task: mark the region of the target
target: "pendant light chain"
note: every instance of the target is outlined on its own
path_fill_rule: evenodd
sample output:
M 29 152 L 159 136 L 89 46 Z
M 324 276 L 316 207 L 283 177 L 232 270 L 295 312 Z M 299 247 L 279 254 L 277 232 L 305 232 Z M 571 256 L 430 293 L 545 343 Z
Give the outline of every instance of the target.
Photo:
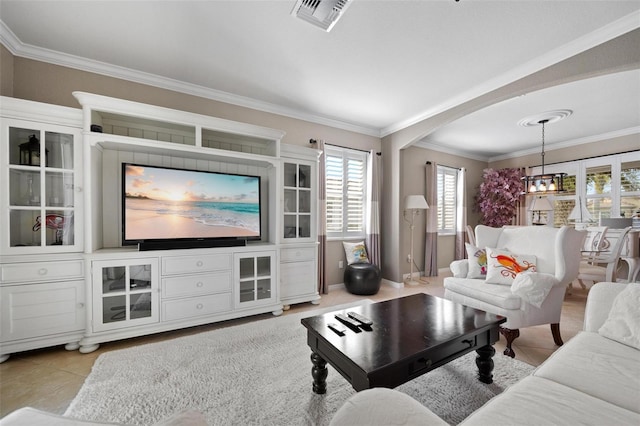
M 540 122 L 542 125 L 542 150 L 541 154 L 542 160 L 541 174 L 544 175 L 545 155 L 545 125 L 548 120 L 541 120 Z

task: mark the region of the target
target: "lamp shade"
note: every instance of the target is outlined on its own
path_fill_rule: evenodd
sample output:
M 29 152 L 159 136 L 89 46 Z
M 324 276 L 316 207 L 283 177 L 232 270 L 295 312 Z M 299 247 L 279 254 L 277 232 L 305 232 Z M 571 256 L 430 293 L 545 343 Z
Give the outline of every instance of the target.
M 428 209 L 429 207 L 424 196 L 422 195 L 408 195 L 405 199 L 405 210 L 416 209 Z
M 551 211 L 554 209 L 553 208 L 549 201 L 546 197 L 535 197 L 534 199 L 533 197 L 531 204 L 529 208 L 529 211 Z

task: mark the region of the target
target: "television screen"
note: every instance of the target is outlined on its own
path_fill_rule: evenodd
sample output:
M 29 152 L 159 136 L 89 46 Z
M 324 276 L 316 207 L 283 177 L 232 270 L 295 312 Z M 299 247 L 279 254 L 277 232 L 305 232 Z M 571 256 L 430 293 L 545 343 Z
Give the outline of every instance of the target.
M 123 205 L 123 244 L 134 244 L 147 241 L 164 240 L 245 239 L 260 239 L 261 234 L 260 177 L 170 168 L 123 163 L 122 167 Z

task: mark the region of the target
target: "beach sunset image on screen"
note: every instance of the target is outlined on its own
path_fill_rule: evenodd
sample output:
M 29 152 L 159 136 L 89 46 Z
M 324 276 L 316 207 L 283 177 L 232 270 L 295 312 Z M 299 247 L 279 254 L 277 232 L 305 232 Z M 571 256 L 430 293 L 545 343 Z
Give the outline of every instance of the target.
M 123 210 L 124 242 L 177 239 L 226 238 L 247 238 L 251 239 L 260 237 L 260 178 L 256 176 L 249 176 L 158 167 L 130 164 L 123 164 Z

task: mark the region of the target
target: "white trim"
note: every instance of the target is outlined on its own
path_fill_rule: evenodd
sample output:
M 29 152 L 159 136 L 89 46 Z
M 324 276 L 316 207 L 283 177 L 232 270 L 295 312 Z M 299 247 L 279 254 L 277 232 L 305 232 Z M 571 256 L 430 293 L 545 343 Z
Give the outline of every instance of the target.
M 35 60 L 129 81 L 230 104 L 324 125 L 331 127 L 380 138 L 380 130 L 372 127 L 350 123 L 301 111 L 254 99 L 177 80 L 81 57 L 34 46 L 22 43 L 8 27 L 0 19 L 0 40 L 14 56 Z
M 574 139 L 548 145 L 545 145 L 545 151 L 551 151 L 589 143 L 602 141 L 636 134 L 640 134 L 640 126 L 617 130 L 598 135 L 587 136 L 582 138 Z M 497 161 L 519 157 L 527 155 L 540 153 L 540 147 L 518 151 L 511 153 L 489 158 L 489 162 Z
M 550 51 L 543 55 L 516 67 L 465 92 L 429 109 L 418 115 L 381 129 L 380 136 L 384 137 L 418 123 L 483 95 L 567 59 L 633 30 L 640 28 L 640 9 L 623 17 L 592 32 Z
M 490 160 L 490 156 L 485 156 L 467 153 L 462 151 L 457 150 L 453 148 L 434 144 L 428 140 L 422 140 L 417 142 L 412 145 L 420 148 L 433 150 L 434 151 L 440 152 L 474 160 L 486 162 Z
M 375 137 L 383 137 L 403 129 L 503 86 L 589 49 L 640 27 L 640 11 L 636 11 L 611 23 L 515 68 L 419 114 L 381 129 L 342 121 L 273 104 L 156 75 L 113 65 L 26 44 L 19 40 L 1 19 L 0 21 L 0 41 L 13 55 L 130 81 L 257 110 L 311 122 Z

